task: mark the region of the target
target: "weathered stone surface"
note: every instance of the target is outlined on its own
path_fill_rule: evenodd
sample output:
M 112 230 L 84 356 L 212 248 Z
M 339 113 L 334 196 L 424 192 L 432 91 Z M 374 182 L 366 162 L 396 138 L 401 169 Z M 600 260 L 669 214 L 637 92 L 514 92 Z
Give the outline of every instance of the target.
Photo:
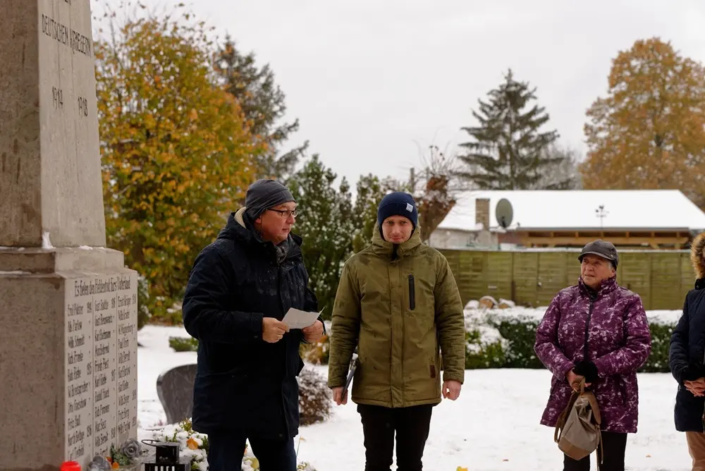
M 64 460 L 77 460 L 85 468 L 95 454 L 107 455 L 111 446 L 137 436 L 137 273 L 124 267 L 124 253 L 104 248 L 106 244 L 98 134 L 93 48 L 89 0 L 2 0 L 0 10 L 0 225 L 0 447 L 0 471 L 56 470 Z M 46 232 L 52 244 L 42 243 Z
M 47 464 L 57 465 L 67 459 L 79 460 L 85 466 L 96 453 L 107 454 L 111 444 L 119 445 L 129 438 L 135 438 L 137 425 L 137 273 L 123 267 L 123 254 L 112 250 L 94 251 L 89 255 L 76 253 L 82 249 L 57 249 L 54 253 L 37 251 L 26 254 L 22 264 L 18 266 L 8 250 L 0 250 L 0 359 L 0 376 L 3 380 L 3 399 L 0 410 L 0 471 L 18 468 L 38 469 Z M 56 266 L 70 267 L 70 270 L 46 271 L 52 260 Z M 6 270 L 8 259 L 13 265 L 9 268 L 21 268 L 25 270 Z M 42 268 L 33 272 L 32 266 Z
M 101 184 L 93 46 L 89 0 L 3 0 L 0 24 L 0 131 L 0 246 L 42 247 L 42 233 L 48 232 L 54 246 L 105 246 L 105 228 Z

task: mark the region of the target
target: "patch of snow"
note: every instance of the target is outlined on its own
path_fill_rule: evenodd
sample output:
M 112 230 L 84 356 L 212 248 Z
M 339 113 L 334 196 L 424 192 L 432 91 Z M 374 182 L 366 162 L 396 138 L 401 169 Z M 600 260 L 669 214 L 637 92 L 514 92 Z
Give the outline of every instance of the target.
M 463 467 L 474 470 L 539 471 L 562 468 L 563 457 L 553 440 L 553 429 L 538 424 L 547 400 L 551 383 L 551 373 L 545 370 L 497 369 L 491 370 L 467 370 L 460 398 L 456 402 L 445 400 L 434 408 L 431 428 L 424 455 L 424 471 L 447 471 Z M 631 471 L 690 471 L 692 464 L 684 434 L 675 431 L 672 412 L 678 385 L 669 373 L 640 373 L 638 377 L 640 392 L 639 432 L 628 436 L 626 455 L 627 469 Z M 317 470 L 356 471 L 364 468 L 365 456 L 362 428 L 355 404 L 351 401 L 345 406 L 333 406 L 331 418 L 326 422 L 301 428 L 295 442 L 299 447 L 299 460 L 311 463 Z M 192 352 L 176 353 L 167 346 L 169 336 L 188 336 L 182 327 L 145 326 L 139 334 L 139 439 L 151 438 L 153 433 L 146 429 L 163 426 L 165 416 L 156 392 L 156 379 L 161 372 L 171 367 L 195 362 L 196 354 Z M 506 443 L 508 430 L 519 440 L 509 446 L 500 446 Z M 669 316 L 680 311 L 655 311 L 650 317 Z M 516 312 L 542 314 L 540 309 L 516 308 Z M 327 366 L 314 366 L 316 370 L 327 378 Z
M 156 382 L 160 374 L 174 367 L 186 364 L 196 363 L 196 352 L 174 352 L 169 346 L 169 337 L 190 337 L 183 327 L 164 327 L 148 325 L 138 332 L 138 371 L 139 377 L 138 385 L 139 407 L 138 414 L 141 428 L 152 428 L 164 424 L 167 418 L 158 397 L 156 387 Z M 140 437 L 141 438 L 152 438 L 150 436 Z
M 51 243 L 50 238 L 50 233 L 48 232 L 43 232 L 42 239 L 42 248 L 46 250 L 52 249 L 54 248 Z
M 473 309 L 466 309 L 465 314 L 466 322 L 469 320 L 475 322 L 484 323 L 489 316 L 496 320 L 500 321 L 506 319 L 519 319 L 536 320 L 540 321 L 543 317 L 547 308 L 545 307 L 534 308 L 522 307 L 513 307 L 515 308 L 501 309 L 495 308 L 486 310 L 477 308 Z
M 0 276 L 11 276 L 24 275 L 28 275 L 32 274 L 30 272 L 20 271 L 0 271 Z
M 84 250 L 94 250 L 93 247 L 87 246 L 79 246 L 79 249 Z
M 468 309 L 478 309 L 479 307 L 479 301 L 475 300 L 470 300 L 465 307 L 466 311 Z
M 542 320 L 548 307 L 541 307 L 534 308 L 524 307 L 512 307 L 505 309 L 500 309 L 496 308 L 487 310 L 480 309 L 478 301 L 470 301 L 465 309 L 465 314 L 466 324 L 475 325 L 484 325 L 488 323 L 488 315 L 497 321 L 521 318 L 524 319 L 538 321 Z M 682 314 L 682 310 L 655 310 L 646 312 L 649 323 L 676 325 Z M 499 300 L 503 302 L 511 303 L 511 301 L 505 300 Z
M 648 311 L 646 312 L 648 320 L 651 323 L 665 324 L 670 325 L 674 325 L 678 322 L 682 315 L 682 310 L 655 310 L 653 311 Z
M 516 303 L 510 300 L 508 300 L 500 298 L 499 300 L 499 304 L 501 305 L 503 304 L 507 306 L 509 307 L 507 308 L 514 308 L 516 307 Z
M 500 342 L 505 349 L 509 347 L 508 340 L 504 339 L 498 329 L 485 325 L 474 325 L 471 329 L 478 331 L 480 335 L 480 345 L 473 343 L 472 344 L 468 343 L 467 346 L 468 351 L 472 351 L 474 353 L 478 353 L 481 346 L 485 346 L 493 343 Z

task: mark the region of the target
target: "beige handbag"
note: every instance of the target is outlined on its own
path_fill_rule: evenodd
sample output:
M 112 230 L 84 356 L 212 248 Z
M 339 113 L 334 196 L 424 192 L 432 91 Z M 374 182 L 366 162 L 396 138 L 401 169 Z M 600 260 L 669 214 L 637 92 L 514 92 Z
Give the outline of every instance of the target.
M 568 405 L 558 419 L 555 430 L 554 439 L 562 453 L 575 460 L 580 460 L 588 456 L 602 445 L 600 425 L 601 421 L 600 411 L 594 393 L 585 390 L 585 382 L 584 377 L 579 383 L 577 391 L 573 392 Z

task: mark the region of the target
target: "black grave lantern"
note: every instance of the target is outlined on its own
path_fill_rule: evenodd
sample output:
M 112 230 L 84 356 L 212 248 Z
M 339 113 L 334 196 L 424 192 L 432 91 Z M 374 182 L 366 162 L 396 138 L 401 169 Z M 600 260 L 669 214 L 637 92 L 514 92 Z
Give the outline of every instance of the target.
M 180 448 L 178 443 L 164 442 L 157 442 L 153 440 L 143 440 L 143 443 L 156 448 L 156 453 L 154 457 L 154 461 L 144 461 L 145 471 L 186 471 L 190 468 L 187 457 L 185 460 L 180 460 L 179 455 Z

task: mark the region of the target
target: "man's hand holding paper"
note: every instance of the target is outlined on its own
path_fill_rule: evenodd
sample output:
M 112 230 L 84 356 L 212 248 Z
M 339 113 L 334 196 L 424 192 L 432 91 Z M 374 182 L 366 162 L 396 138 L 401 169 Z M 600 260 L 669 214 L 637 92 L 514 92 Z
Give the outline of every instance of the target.
M 321 320 L 317 320 L 313 325 L 305 328 L 302 331 L 304 335 L 304 338 L 307 343 L 315 343 L 319 341 L 323 335 L 323 324 Z
M 302 329 L 305 341 L 309 343 L 315 343 L 323 336 L 323 326 L 322 322 L 318 320 L 320 313 L 314 312 L 307 312 L 293 308 L 292 307 L 281 321 L 291 329 Z

